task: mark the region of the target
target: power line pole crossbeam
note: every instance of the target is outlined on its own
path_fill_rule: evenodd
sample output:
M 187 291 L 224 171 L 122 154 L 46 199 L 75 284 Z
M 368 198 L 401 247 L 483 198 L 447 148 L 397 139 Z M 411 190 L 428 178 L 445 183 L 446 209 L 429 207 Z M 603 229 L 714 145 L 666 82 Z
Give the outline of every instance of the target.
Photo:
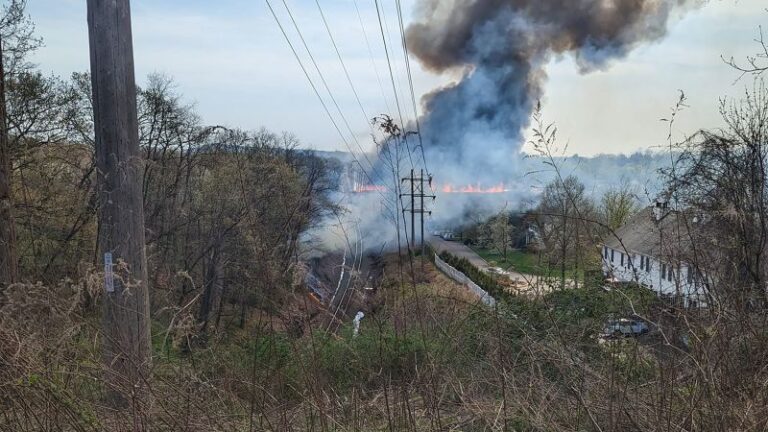
M 416 250 L 416 235 L 415 231 L 416 223 L 415 218 L 418 213 L 420 220 L 420 236 L 422 257 L 425 253 L 424 220 L 424 214 L 430 215 L 433 213 L 425 208 L 425 198 L 436 199 L 436 195 L 426 194 L 425 182 L 431 183 L 431 176 L 425 176 L 424 169 L 420 170 L 420 174 L 417 178 L 415 175 L 415 170 L 412 169 L 409 177 L 402 178 L 402 182 L 410 182 L 411 193 L 407 194 L 401 194 L 401 198 L 405 196 L 410 197 L 411 203 L 410 209 L 403 209 L 403 213 L 408 212 L 411 214 L 411 253 Z M 419 208 L 416 207 L 418 201 Z

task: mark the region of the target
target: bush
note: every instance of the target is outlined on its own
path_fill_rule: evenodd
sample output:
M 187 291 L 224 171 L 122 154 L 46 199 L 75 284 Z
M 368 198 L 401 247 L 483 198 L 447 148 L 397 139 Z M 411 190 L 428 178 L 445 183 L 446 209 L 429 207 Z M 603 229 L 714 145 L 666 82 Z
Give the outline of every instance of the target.
M 460 271 L 492 296 L 497 299 L 506 294 L 503 289 L 498 283 L 496 278 L 480 270 L 464 258 L 459 258 L 447 252 L 440 253 L 440 258 L 445 262 L 454 268 Z

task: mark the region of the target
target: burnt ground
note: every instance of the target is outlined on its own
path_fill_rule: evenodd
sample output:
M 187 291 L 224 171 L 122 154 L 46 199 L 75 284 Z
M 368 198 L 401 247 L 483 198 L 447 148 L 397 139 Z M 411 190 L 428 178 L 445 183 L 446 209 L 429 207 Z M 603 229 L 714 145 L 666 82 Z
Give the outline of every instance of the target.
M 308 271 L 304 279 L 304 285 L 313 301 L 321 308 L 312 320 L 314 326 L 318 325 L 332 329 L 337 329 L 345 322 L 351 321 L 360 310 L 367 315 L 376 309 L 376 294 L 380 288 L 385 266 L 383 255 L 374 251 L 355 256 L 351 252 L 346 255 L 341 251 L 326 254 L 307 262 Z

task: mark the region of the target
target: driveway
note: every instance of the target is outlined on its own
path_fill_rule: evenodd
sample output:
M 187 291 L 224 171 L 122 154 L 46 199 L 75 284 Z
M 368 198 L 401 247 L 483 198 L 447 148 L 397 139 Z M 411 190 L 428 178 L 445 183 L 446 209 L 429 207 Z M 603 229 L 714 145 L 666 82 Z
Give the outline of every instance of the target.
M 492 266 L 469 247 L 460 242 L 452 241 L 447 241 L 437 236 L 432 236 L 427 240 L 430 245 L 438 254 L 445 251 L 457 257 L 466 259 L 476 267 L 484 271 L 488 271 Z
M 457 257 L 466 259 L 476 267 L 483 271 L 491 273 L 494 268 L 485 260 L 469 247 L 460 242 L 452 241 L 447 241 L 437 236 L 432 236 L 427 241 L 438 254 L 445 251 Z M 520 293 L 524 293 L 538 287 L 538 277 L 520 273 L 511 269 L 504 271 L 503 275 L 507 276 L 511 282 L 511 286 L 507 288 L 512 292 Z

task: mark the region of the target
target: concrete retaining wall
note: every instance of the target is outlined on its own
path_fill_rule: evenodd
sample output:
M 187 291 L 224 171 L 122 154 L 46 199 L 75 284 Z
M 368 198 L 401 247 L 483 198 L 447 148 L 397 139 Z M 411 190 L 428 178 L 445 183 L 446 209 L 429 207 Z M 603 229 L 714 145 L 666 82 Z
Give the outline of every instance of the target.
M 435 263 L 437 267 L 449 277 L 455 281 L 465 286 L 476 295 L 478 296 L 485 305 L 493 307 L 496 302 L 494 298 L 460 271 L 454 268 L 445 262 L 435 253 Z

